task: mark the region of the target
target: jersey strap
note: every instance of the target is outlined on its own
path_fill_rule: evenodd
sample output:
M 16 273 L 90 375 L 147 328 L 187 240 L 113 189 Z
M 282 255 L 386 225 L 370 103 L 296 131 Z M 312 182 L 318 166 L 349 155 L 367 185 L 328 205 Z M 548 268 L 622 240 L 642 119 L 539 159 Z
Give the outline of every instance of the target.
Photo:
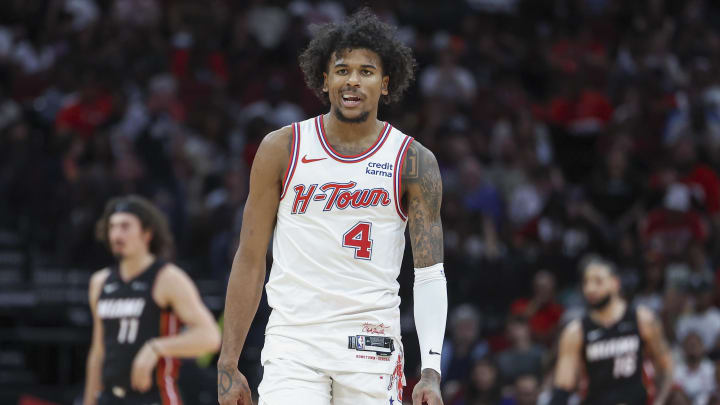
M 395 161 L 394 172 L 394 184 L 393 182 L 395 204 L 398 215 L 401 217 L 403 221 L 407 220 L 407 214 L 404 209 L 401 202 L 402 194 L 402 175 L 408 148 L 414 139 L 410 136 L 406 136 L 399 150 Z M 412 169 L 417 167 L 417 162 L 410 162 Z
M 298 123 L 292 123 L 292 143 L 290 156 L 289 161 L 284 178 L 282 190 L 280 200 L 284 198 L 288 187 L 291 182 L 298 160 L 300 137 L 300 128 Z

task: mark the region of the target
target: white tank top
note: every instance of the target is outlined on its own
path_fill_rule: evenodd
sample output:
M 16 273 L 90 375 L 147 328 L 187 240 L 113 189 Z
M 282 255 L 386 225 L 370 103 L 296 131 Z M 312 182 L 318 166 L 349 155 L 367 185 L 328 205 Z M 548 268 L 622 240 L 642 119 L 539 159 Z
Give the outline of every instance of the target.
M 338 371 L 392 373 L 401 353 L 398 277 L 405 246 L 406 215 L 400 203 L 401 172 L 405 154 L 412 139 L 386 123 L 373 146 L 360 155 L 346 156 L 334 151 L 325 134 L 322 115 L 293 125 L 293 142 L 290 161 L 284 180 L 273 241 L 273 264 L 266 288 L 269 304 L 272 310 L 266 330 L 266 339 L 261 362 L 274 358 L 283 358 L 301 361 L 308 366 Z M 349 347 L 352 337 L 359 336 L 389 337 L 394 341 L 394 352 L 389 356 L 361 350 Z

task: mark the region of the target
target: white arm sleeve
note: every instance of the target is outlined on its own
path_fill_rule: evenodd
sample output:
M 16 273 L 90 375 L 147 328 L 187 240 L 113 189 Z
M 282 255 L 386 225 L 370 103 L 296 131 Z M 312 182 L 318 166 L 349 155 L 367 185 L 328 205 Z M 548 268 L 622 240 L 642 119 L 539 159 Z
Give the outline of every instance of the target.
M 421 369 L 431 368 L 441 373 L 441 354 L 445 331 L 448 305 L 447 296 L 446 280 L 443 268 L 443 263 L 439 263 L 432 266 L 421 268 L 415 268 L 414 291 L 414 316 L 421 354 Z

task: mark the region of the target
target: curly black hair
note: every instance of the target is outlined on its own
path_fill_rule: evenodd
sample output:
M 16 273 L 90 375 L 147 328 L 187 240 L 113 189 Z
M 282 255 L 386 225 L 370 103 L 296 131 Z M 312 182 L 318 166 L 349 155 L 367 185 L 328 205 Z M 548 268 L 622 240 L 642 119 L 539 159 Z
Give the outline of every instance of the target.
M 327 73 L 330 60 L 334 52 L 341 53 L 350 49 L 368 49 L 378 54 L 381 59 L 383 74 L 390 77 L 388 95 L 383 95 L 382 100 L 386 105 L 399 101 L 413 79 L 416 65 L 411 49 L 399 40 L 396 36 L 396 28 L 383 22 L 368 8 L 364 7 L 352 15 L 341 25 L 330 23 L 312 26 L 311 29 L 315 31 L 314 37 L 299 57 L 299 64 L 305 76 L 306 83 L 326 105 L 329 101 L 328 95 L 322 91 L 324 79 L 322 73 Z

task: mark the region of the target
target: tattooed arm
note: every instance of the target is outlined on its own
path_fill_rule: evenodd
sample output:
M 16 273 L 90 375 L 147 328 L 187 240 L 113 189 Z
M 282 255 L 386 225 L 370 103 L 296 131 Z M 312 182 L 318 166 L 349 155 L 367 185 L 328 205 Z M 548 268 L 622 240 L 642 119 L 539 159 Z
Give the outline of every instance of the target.
M 409 230 L 415 269 L 414 296 L 414 317 L 421 351 L 422 369 L 420 382 L 414 388 L 412 398 L 414 405 L 425 403 L 432 405 L 442 405 L 440 390 L 440 360 L 447 313 L 447 300 L 446 283 L 443 268 L 443 236 L 440 215 L 442 192 L 442 183 L 437 162 L 433 154 L 415 140 L 409 146 L 404 162 L 402 183 L 409 224 Z
M 405 204 L 407 208 L 410 237 L 415 268 L 422 268 L 443 262 L 443 238 L 440 214 L 442 191 L 442 184 L 438 164 L 432 152 L 423 146 L 417 141 L 413 141 L 408 148 L 403 167 L 402 182 Z

